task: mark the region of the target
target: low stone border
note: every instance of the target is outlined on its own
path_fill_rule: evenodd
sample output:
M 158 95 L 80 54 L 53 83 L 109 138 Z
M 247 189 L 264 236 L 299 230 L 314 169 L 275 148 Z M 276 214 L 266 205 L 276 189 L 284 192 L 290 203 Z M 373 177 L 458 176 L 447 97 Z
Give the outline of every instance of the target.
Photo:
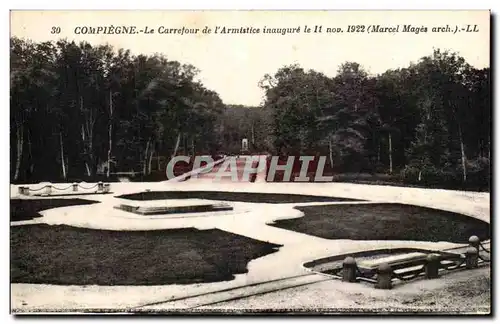
M 484 247 L 477 236 L 471 236 L 469 239 L 469 245 L 453 249 L 458 251 L 448 252 L 452 250 L 434 251 L 415 248 L 385 249 L 378 249 L 374 250 L 357 252 L 323 258 L 307 262 L 302 265 L 304 268 L 313 273 L 322 274 L 335 279 L 340 279 L 345 282 L 367 282 L 373 284 L 376 289 L 392 289 L 394 285 L 394 279 L 404 282 L 423 276 L 427 279 L 434 279 L 439 278 L 441 271 L 451 271 L 461 269 L 475 269 L 482 265 L 489 264 L 491 258 L 481 255 L 480 252 L 484 252 L 490 254 L 490 250 Z M 369 256 L 374 253 L 382 254 L 387 253 L 397 253 L 399 252 L 418 252 L 426 254 L 422 256 L 410 257 L 402 260 L 391 262 L 383 262 L 377 265 L 370 267 L 363 266 L 359 267 L 355 257 Z M 324 269 L 313 269 L 317 266 L 329 262 L 340 263 Z

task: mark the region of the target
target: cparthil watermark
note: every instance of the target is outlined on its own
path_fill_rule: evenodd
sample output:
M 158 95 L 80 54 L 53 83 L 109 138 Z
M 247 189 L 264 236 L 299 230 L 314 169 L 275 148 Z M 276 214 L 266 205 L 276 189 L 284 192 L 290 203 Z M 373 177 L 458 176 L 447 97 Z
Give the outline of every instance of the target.
M 192 162 L 193 157 L 187 156 L 177 156 L 171 159 L 166 168 L 166 175 L 168 179 L 188 176 L 192 179 L 211 172 L 215 181 L 229 178 L 233 181 L 250 181 L 251 177 L 259 175 L 268 181 L 273 181 L 279 173 L 281 181 L 286 182 L 294 181 L 295 182 L 331 182 L 334 176 L 325 176 L 324 172 L 327 156 L 288 156 L 285 161 L 280 156 L 251 155 L 238 157 L 234 156 L 225 157 L 216 161 L 210 156 L 195 156 Z M 175 175 L 174 171 L 177 167 L 181 167 L 183 163 L 190 167 L 190 171 L 185 172 L 181 175 Z

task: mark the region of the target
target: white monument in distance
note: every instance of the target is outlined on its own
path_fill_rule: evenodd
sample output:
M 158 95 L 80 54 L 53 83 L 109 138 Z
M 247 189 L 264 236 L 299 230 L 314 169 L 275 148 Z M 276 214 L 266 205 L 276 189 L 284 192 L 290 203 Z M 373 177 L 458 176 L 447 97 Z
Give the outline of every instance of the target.
M 242 139 L 242 151 L 248 151 L 248 140 L 249 139 L 246 138 Z

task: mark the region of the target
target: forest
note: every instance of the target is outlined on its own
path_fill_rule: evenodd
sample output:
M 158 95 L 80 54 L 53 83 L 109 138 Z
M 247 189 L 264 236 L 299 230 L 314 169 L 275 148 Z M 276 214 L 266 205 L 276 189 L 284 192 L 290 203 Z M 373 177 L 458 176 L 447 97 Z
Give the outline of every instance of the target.
M 226 154 L 239 154 L 242 138 L 248 138 L 253 153 L 327 156 L 328 168 L 336 174 L 366 174 L 373 180 L 377 174 L 387 181 L 419 185 L 481 190 L 488 190 L 490 182 L 491 132 L 490 68 L 479 69 L 469 65 L 459 54 L 437 49 L 408 66 L 374 75 L 355 62 L 345 62 L 328 76 L 315 70 L 306 70 L 299 65 L 286 65 L 273 73 L 264 75 L 259 83 L 264 95 L 262 103 L 259 107 L 225 104 L 216 92 L 207 88 L 198 80 L 199 70 L 190 64 L 169 60 L 168 54 L 134 55 L 128 50 L 62 40 L 55 42 L 36 42 L 12 37 L 10 41 L 10 145 L 11 181 L 15 183 L 88 180 L 98 177 L 111 179 L 113 173 L 134 171 L 146 178 L 150 175 L 164 176 L 165 164 L 175 155 Z M 337 181 L 350 181 L 347 177 Z

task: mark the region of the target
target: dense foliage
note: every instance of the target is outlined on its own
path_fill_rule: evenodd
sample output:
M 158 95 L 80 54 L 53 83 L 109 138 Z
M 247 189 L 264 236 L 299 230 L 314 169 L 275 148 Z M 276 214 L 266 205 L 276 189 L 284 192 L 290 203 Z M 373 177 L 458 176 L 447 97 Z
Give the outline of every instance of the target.
M 347 62 L 341 65 L 335 77 L 331 78 L 312 70 L 307 71 L 296 65 L 282 67 L 274 76 L 266 75 L 261 82 L 261 86 L 266 92 L 264 107 L 272 117 L 268 121 L 267 127 L 272 137 L 272 147 L 278 152 L 288 155 L 310 154 L 328 156 L 329 164 L 334 173 L 376 173 L 397 174 L 399 179 L 405 182 L 431 185 L 446 183 L 455 187 L 488 187 L 490 175 L 491 135 L 490 94 L 490 69 L 475 69 L 454 53 L 435 50 L 432 54 L 405 68 L 387 71 L 381 75 L 371 76 L 357 63 Z
M 488 187 L 491 148 L 490 69 L 475 69 L 457 54 L 438 50 L 407 67 L 372 76 L 357 63 L 347 62 L 341 65 L 333 78 L 312 70 L 307 71 L 297 65 L 284 66 L 273 75 L 265 75 L 259 84 L 266 94 L 261 107 L 225 105 L 217 93 L 206 88 L 197 78 L 198 70 L 193 66 L 169 60 L 162 55 L 132 55 L 128 50 L 114 49 L 107 45 L 94 46 L 84 42 L 79 44 L 65 40 L 36 43 L 11 37 L 10 105 L 11 145 L 11 177 L 14 182 L 92 178 L 97 174 L 134 171 L 145 174 L 164 169 L 165 164 L 172 156 L 239 152 L 242 138 L 248 138 L 251 151 L 287 154 L 323 155 L 328 157 L 328 168 L 336 173 L 374 173 L 396 175 L 404 181 L 417 183 L 452 182 L 458 185 L 473 183 Z
M 207 89 L 194 79 L 198 72 L 195 67 L 168 60 L 160 55 L 148 56 L 142 55 L 134 56 L 125 50 L 114 51 L 109 45 L 93 46 L 87 43 L 78 44 L 66 41 L 35 43 L 11 38 L 11 149 L 12 175 L 14 180 L 91 176 L 108 170 L 137 171 L 148 174 L 163 161 L 157 157 L 168 157 L 179 154 L 191 154 L 195 151 L 207 154 L 217 149 L 217 140 L 214 130 L 217 117 L 225 109 L 219 95 Z

